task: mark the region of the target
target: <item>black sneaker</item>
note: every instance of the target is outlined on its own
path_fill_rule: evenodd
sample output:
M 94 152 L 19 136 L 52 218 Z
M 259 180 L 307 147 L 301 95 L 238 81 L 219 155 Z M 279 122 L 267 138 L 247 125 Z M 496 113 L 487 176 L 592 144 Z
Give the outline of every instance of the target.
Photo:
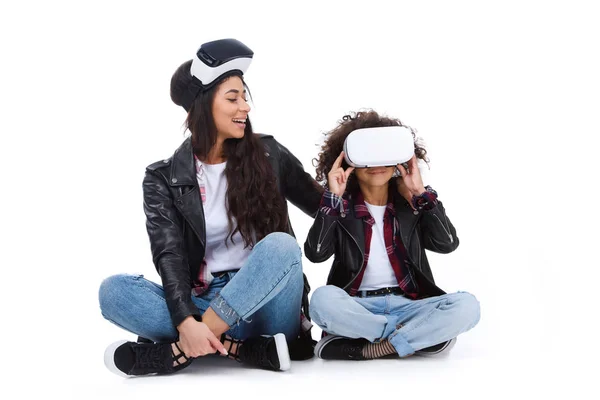
M 327 335 L 316 344 L 315 351 L 315 355 L 321 359 L 340 360 L 366 360 L 362 353 L 364 347 L 369 341 L 363 338 L 354 339 L 333 335 Z
M 186 367 L 191 363 L 193 359 L 187 358 L 183 352 L 179 348 L 179 354 L 175 355 L 172 350 L 171 343 L 162 344 L 148 343 L 139 343 L 123 341 L 119 341 L 112 344 L 105 349 L 104 361 L 107 368 L 112 372 L 118 375 L 126 377 L 153 374 L 167 374 L 175 372 Z
M 425 348 L 419 350 L 414 353 L 415 355 L 427 357 L 432 356 L 438 355 L 443 353 L 445 354 L 449 352 L 454 346 L 456 342 L 456 338 L 451 339 L 451 340 Z
M 145 338 L 141 336 L 138 336 L 137 341 L 137 343 L 155 343 L 152 340 Z
M 278 371 L 279 370 L 284 371 L 290 369 L 290 358 L 286 339 L 284 334 L 279 333 L 273 336 L 264 336 L 248 338 L 244 341 L 239 350 L 239 360 L 243 363 L 266 369 Z

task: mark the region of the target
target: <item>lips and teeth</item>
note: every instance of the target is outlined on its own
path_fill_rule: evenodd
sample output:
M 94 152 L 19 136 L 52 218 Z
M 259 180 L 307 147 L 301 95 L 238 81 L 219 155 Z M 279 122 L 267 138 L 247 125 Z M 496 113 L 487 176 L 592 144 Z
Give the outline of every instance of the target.
M 246 123 L 246 119 L 233 119 L 233 122 L 245 124 Z

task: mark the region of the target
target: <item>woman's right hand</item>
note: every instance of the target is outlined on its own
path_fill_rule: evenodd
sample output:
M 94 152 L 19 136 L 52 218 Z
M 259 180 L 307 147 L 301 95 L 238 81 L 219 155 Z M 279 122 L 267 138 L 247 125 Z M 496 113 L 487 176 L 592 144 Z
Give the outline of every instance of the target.
M 196 321 L 193 316 L 188 316 L 177 328 L 179 332 L 179 342 L 181 346 L 181 349 L 187 357 L 198 357 L 214 353 L 217 351 L 226 356 L 227 352 L 220 340 L 215 336 L 205 323 Z
M 345 191 L 347 183 L 348 178 L 354 169 L 354 167 L 349 167 L 346 171 L 341 167 L 344 156 L 343 150 L 335 161 L 328 175 L 328 183 L 329 191 L 335 194 L 340 197 L 342 197 Z

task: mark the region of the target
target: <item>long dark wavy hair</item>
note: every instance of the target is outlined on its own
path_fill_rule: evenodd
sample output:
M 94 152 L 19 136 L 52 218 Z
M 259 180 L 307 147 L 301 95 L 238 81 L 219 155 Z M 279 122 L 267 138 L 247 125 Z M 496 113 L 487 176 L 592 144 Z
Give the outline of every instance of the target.
M 317 158 L 313 159 L 313 163 L 316 168 L 316 180 L 327 189 L 328 185 L 327 177 L 335 161 L 342 151 L 346 137 L 354 130 L 364 128 L 395 126 L 403 126 L 409 128 L 413 134 L 415 153 L 416 157 L 423 160 L 428 163 L 427 151 L 420 143 L 413 128 L 403 124 L 399 119 L 382 116 L 372 110 L 354 112 L 349 115 L 345 115 L 342 119 L 338 121 L 338 126 L 332 130 L 325 133 L 326 139 L 322 146 Z M 359 190 L 358 181 L 354 174 L 350 174 L 346 188 L 346 192 L 355 193 Z M 342 162 L 342 168 L 346 170 L 349 166 L 344 159 Z M 396 178 L 391 178 L 390 185 L 394 180 Z
M 253 132 L 250 120 L 247 119 L 243 138 L 237 139 L 228 139 L 224 141 L 223 154 L 227 161 L 225 172 L 228 185 L 226 196 L 227 200 L 229 231 L 228 239 L 233 242 L 233 235 L 239 231 L 246 247 L 252 246 L 272 232 L 287 231 L 288 218 L 284 200 L 279 191 L 274 172 L 265 154 L 264 146 Z M 201 160 L 205 160 L 217 139 L 217 131 L 212 112 L 213 99 L 219 85 L 231 76 L 231 74 L 207 90 L 200 92 L 189 109 L 185 125 L 190 132 L 194 154 Z M 171 98 L 174 103 L 181 106 L 183 94 L 193 77 L 190 72 L 191 60 L 180 66 L 174 74 L 171 81 Z M 242 77 L 240 72 L 237 76 Z

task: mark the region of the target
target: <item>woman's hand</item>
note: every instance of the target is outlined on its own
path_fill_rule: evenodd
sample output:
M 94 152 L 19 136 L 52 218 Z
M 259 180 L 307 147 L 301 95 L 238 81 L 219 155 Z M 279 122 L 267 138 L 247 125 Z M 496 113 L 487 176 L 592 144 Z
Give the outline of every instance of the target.
M 397 167 L 400 172 L 402 177 L 396 179 L 397 188 L 399 193 L 403 196 L 412 207 L 412 200 L 413 196 L 418 196 L 426 191 L 422 181 L 421 175 L 418 166 L 416 156 L 413 156 L 408 162 L 408 172 L 402 164 L 397 164 Z
M 227 352 L 220 340 L 215 336 L 205 323 L 197 321 L 192 316 L 188 316 L 177 328 L 179 332 L 179 341 L 182 350 L 187 357 L 198 357 L 214 353 L 218 351 L 224 355 L 227 355 Z
M 340 197 L 342 197 L 345 191 L 347 183 L 348 178 L 351 173 L 354 169 L 354 167 L 350 167 L 345 171 L 341 166 L 344 155 L 343 150 L 335 161 L 328 175 L 328 186 L 330 191 Z

